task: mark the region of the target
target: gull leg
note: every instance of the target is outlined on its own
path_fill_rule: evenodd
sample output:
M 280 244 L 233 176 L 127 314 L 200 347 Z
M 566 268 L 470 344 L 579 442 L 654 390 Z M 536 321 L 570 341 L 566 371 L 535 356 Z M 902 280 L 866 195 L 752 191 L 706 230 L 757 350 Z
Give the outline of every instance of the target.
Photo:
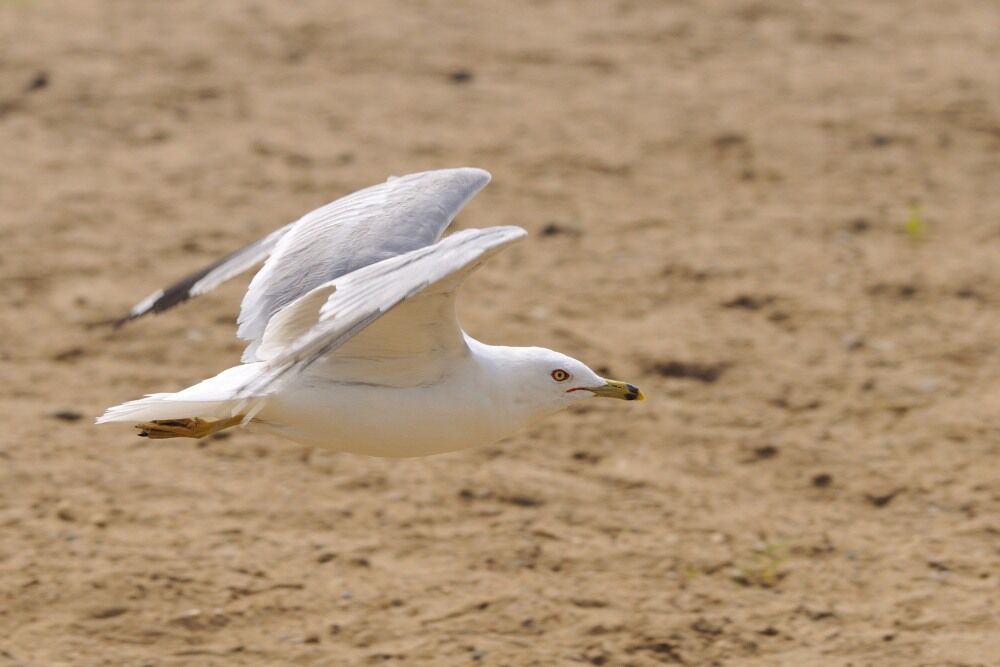
M 157 420 L 136 424 L 135 428 L 139 430 L 138 436 L 153 439 L 160 439 L 182 437 L 194 438 L 199 439 L 231 427 L 239 425 L 243 419 L 244 415 L 237 415 L 228 419 L 216 420 L 205 420 L 197 418 L 166 420 Z

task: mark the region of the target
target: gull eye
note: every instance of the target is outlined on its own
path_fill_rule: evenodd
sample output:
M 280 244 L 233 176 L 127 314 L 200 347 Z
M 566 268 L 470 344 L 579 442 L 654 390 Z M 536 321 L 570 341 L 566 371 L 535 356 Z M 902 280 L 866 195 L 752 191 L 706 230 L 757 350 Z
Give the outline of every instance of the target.
M 551 378 L 557 382 L 563 382 L 569 379 L 570 375 L 566 370 L 562 369 L 556 369 L 551 372 Z

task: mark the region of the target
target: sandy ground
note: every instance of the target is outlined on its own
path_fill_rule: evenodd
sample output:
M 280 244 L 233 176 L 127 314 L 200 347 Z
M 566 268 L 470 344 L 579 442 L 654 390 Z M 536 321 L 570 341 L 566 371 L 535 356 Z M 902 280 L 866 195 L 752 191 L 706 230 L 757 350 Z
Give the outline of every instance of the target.
M 1000 430 L 1000 274 L 1000 6 L 992 0 L 781 2 L 775 0 L 454 2 L 367 0 L 363 3 L 3 0 L 0 4 L 0 420 L 0 665 L 790 665 L 971 667 L 1000 664 Z M 180 275 L 342 194 L 395 174 L 457 164 L 487 167 L 495 179 L 455 225 L 523 224 L 533 237 L 490 263 L 470 284 L 461 307 L 468 330 L 487 341 L 555 347 L 641 386 L 651 398 L 644 405 L 597 401 L 494 446 L 422 460 L 388 461 L 322 452 L 247 432 L 204 442 L 137 440 L 129 428 L 90 425 L 102 408 L 152 390 L 175 390 L 236 362 L 233 318 L 245 280 L 166 315 L 115 332 L 91 326 Z

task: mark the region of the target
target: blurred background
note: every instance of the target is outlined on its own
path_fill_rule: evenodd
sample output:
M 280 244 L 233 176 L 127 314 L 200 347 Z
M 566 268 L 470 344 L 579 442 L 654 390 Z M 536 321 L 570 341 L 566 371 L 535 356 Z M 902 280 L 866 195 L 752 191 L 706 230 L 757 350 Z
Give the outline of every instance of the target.
M 237 2 L 0 0 L 0 583 L 0 665 L 907 665 L 987 665 L 1000 656 L 1000 558 L 998 241 L 1000 228 L 1000 6 L 992 0 L 793 2 L 754 0 Z M 395 174 L 463 164 L 489 169 L 495 180 L 460 216 L 455 227 L 520 224 L 532 237 L 489 263 L 469 284 L 460 308 L 467 330 L 487 342 L 552 346 L 644 388 L 648 402 L 588 405 L 495 446 L 422 460 L 388 461 L 325 452 L 243 432 L 201 442 L 139 440 L 127 428 L 90 425 L 104 407 L 153 390 L 173 391 L 237 362 L 234 318 L 246 281 L 116 332 L 91 324 L 116 316 L 157 288 L 335 198 Z

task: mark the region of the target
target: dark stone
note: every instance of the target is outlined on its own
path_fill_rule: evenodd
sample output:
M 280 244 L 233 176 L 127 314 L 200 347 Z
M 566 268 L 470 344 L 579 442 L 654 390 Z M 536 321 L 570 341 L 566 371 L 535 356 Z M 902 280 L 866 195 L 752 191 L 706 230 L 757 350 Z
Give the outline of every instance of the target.
M 735 309 L 758 310 L 773 302 L 774 298 L 770 296 L 756 296 L 743 294 L 722 303 L 722 307 Z
M 123 615 L 128 612 L 128 608 L 117 606 L 115 607 L 110 607 L 97 610 L 91 613 L 91 618 L 98 619 L 108 619 Z
M 893 501 L 895 497 L 901 493 L 903 489 L 896 489 L 884 494 L 866 494 L 865 499 L 875 507 L 880 508 L 887 506 Z
M 813 476 L 811 482 L 814 487 L 821 488 L 827 488 L 832 484 L 833 480 L 832 474 L 824 473 L 820 473 Z
M 49 85 L 50 81 L 48 73 L 44 71 L 38 71 L 35 75 L 29 82 L 25 88 L 25 92 L 32 92 L 44 89 Z
M 648 370 L 664 377 L 691 379 L 707 383 L 712 383 L 718 380 L 728 365 L 721 363 L 709 364 L 694 362 L 670 361 L 654 363 Z

